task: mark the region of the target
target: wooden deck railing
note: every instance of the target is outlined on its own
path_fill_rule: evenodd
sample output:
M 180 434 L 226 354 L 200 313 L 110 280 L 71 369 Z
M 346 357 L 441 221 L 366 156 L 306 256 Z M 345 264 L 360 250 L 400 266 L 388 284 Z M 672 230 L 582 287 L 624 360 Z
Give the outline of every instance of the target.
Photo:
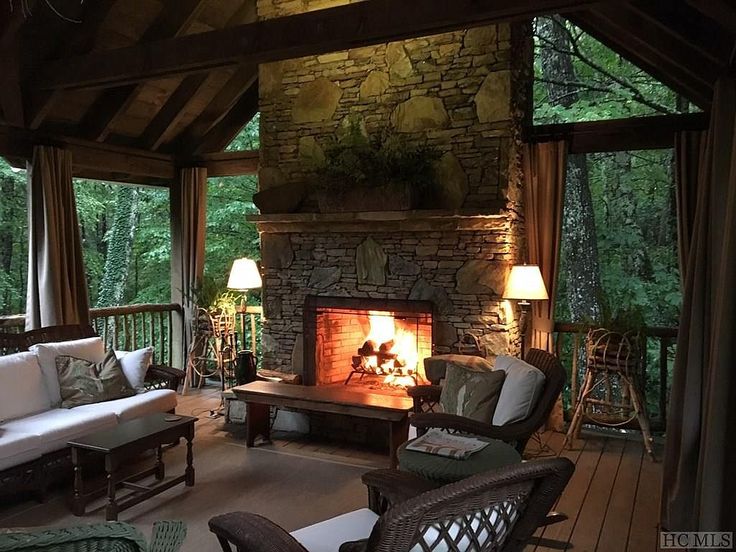
M 143 304 L 98 308 L 90 309 L 92 325 L 108 347 L 118 350 L 133 350 L 148 346 L 154 347 L 154 362 L 168 365 L 172 365 L 174 354 L 174 326 L 177 314 L 181 312 L 181 305 L 173 304 Z
M 646 396 L 647 407 L 653 431 L 661 431 L 665 430 L 667 415 L 667 405 L 669 394 L 671 375 L 671 368 L 674 358 L 678 328 L 656 327 L 646 327 L 643 332 L 643 356 L 644 392 Z M 571 417 L 576 405 L 581 383 L 584 375 L 585 343 L 585 336 L 591 325 L 559 322 L 555 326 L 555 341 L 556 353 L 568 371 L 569 380 L 567 389 L 563 396 L 566 409 L 566 415 Z
M 148 346 L 154 347 L 154 363 L 174 365 L 175 327 L 181 308 L 180 304 L 138 304 L 90 309 L 91 324 L 103 339 L 107 346 L 117 350 L 133 350 Z M 0 316 L 0 332 L 24 332 L 25 315 L 11 315 L 9 316 Z

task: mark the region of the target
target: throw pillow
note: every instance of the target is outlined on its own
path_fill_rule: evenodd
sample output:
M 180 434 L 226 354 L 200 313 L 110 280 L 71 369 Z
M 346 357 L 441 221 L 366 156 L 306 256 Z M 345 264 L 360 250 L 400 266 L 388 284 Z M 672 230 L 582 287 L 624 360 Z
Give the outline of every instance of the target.
M 116 351 L 115 354 L 119 361 L 123 372 L 131 387 L 140 393 L 146 391 L 144 384 L 145 378 L 152 359 L 153 349 L 151 346 L 130 352 L 126 351 Z
M 424 358 L 424 366 L 426 375 L 428 380 L 435 383 L 446 377 L 447 366 L 452 363 L 464 366 L 471 370 L 478 371 L 493 371 L 493 364 L 484 358 L 472 355 L 448 354 L 443 355 L 436 355 Z
M 546 379 L 544 374 L 537 368 L 515 357 L 501 355 L 496 358 L 495 371 L 505 371 L 506 377 L 493 418 L 493 425 L 499 426 L 526 419 L 530 415 L 537 403 L 542 392 Z
M 489 423 L 493 417 L 506 374 L 502 371 L 477 371 L 456 363 L 449 363 L 440 398 L 440 402 L 443 412 L 473 419 L 480 422 Z
M 56 408 L 61 402 L 61 398 L 55 358 L 61 355 L 71 356 L 93 362 L 101 362 L 105 357 L 105 349 L 101 337 L 93 337 L 69 341 L 35 344 L 28 349 L 37 356 L 38 360 L 51 403 L 51 407 Z
M 69 356 L 57 356 L 56 363 L 62 401 L 61 408 L 72 408 L 76 406 L 101 402 L 135 395 L 135 391 L 129 384 L 113 351 L 109 351 L 102 362 L 96 363 Z

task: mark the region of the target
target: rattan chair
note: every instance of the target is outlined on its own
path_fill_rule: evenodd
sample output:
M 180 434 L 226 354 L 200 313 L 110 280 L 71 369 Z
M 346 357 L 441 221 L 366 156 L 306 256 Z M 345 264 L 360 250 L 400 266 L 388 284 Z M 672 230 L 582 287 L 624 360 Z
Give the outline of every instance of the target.
M 395 493 L 398 488 L 404 489 L 402 497 L 394 496 L 397 502 L 380 516 L 365 509 L 331 519 L 290 534 L 274 523 L 256 514 L 235 512 L 214 517 L 209 522 L 210 529 L 217 537 L 224 552 L 231 552 L 233 544 L 238 552 L 405 552 L 419 550 L 426 552 L 443 550 L 458 551 L 484 551 L 509 552 L 523 550 L 537 528 L 545 523 L 546 515 L 566 485 L 574 470 L 574 464 L 566 458 L 553 458 L 524 463 L 481 474 L 434 489 L 422 491 L 424 484 L 413 475 L 393 470 L 386 470 L 385 484 Z M 362 527 L 353 526 L 350 532 L 340 525 L 348 524 L 352 514 L 362 514 Z M 341 544 L 334 542 L 336 535 L 348 535 L 353 538 Z
M 0 552 L 163 552 L 175 552 L 179 550 L 186 536 L 186 525 L 179 521 L 161 521 L 154 524 L 150 546 L 142 535 L 133 525 L 121 522 L 111 522 L 63 528 L 24 529 L 10 530 L 6 533 L 0 533 Z
M 545 351 L 531 348 L 526 354 L 525 361 L 543 372 L 545 376 L 545 385 L 534 409 L 526 419 L 501 426 L 495 426 L 490 423 L 486 423 L 455 415 L 435 412 L 425 412 L 425 404 L 439 402 L 442 387 L 436 382 L 431 385 L 410 387 L 407 392 L 415 401 L 415 413 L 410 422 L 417 428 L 418 434 L 423 434 L 430 428 L 437 428 L 498 439 L 511 444 L 522 454 L 530 437 L 545 424 L 565 384 L 566 372 L 557 357 Z

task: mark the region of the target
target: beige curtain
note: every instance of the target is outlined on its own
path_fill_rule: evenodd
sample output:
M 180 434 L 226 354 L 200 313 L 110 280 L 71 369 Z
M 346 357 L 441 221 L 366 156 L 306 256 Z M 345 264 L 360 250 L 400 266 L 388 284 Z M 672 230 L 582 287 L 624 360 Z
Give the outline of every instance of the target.
M 206 224 L 207 172 L 205 168 L 184 168 L 180 170 L 178 185 L 172 186 L 170 197 L 171 206 L 172 244 L 171 267 L 172 289 L 172 302 L 181 304 L 183 308 L 183 325 L 181 339 L 181 350 L 185 353 L 191 341 L 191 323 L 194 312 L 194 292 L 201 284 L 204 268 Z M 185 391 L 191 380 L 188 376 L 185 385 Z
M 562 141 L 526 145 L 523 158 L 525 182 L 525 218 L 528 252 L 528 263 L 539 265 L 550 299 L 546 301 L 535 301 L 532 305 L 532 328 L 531 347 L 553 352 L 552 334 L 554 327 L 553 317 L 555 304 L 561 235 L 564 190 L 566 171 L 567 143 Z
M 662 526 L 670 531 L 732 531 L 736 526 L 736 508 L 731 504 L 736 493 L 736 479 L 732 473 L 736 464 L 736 304 L 736 80 L 729 78 L 716 82 L 710 122 L 697 181 L 697 202 L 686 264 L 684 293 L 668 418 L 663 471 Z
M 563 198 L 566 174 L 567 145 L 565 141 L 550 142 L 525 145 L 523 160 L 525 183 L 524 207 L 528 254 L 528 263 L 539 265 L 550 299 L 546 301 L 533 301 L 531 309 L 531 347 L 553 352 L 554 313 L 560 250 L 563 207 Z M 560 397 L 547 422 L 547 428 L 557 431 L 564 431 L 563 405 Z
M 26 317 L 26 330 L 56 325 L 89 323 L 89 300 L 72 178 L 72 161 L 70 152 L 50 146 L 34 146 L 32 162 L 28 166 L 29 254 Z
M 705 145 L 705 133 L 701 131 L 684 131 L 676 133 L 675 142 L 675 167 L 678 239 L 678 252 L 681 282 L 684 288 L 685 276 L 685 271 L 694 221 L 698 187 L 697 182 Z

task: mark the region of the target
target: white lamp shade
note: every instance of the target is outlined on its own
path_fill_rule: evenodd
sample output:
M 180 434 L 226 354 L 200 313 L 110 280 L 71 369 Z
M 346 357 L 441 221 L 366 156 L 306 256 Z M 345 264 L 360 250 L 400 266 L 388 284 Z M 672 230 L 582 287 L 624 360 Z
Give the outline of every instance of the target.
M 549 297 L 538 265 L 514 265 L 511 270 L 503 297 L 504 299 L 525 300 L 547 300 Z
M 262 287 L 262 280 L 255 261 L 247 258 L 235 259 L 232 266 L 227 285 L 228 289 L 243 290 L 258 288 Z

